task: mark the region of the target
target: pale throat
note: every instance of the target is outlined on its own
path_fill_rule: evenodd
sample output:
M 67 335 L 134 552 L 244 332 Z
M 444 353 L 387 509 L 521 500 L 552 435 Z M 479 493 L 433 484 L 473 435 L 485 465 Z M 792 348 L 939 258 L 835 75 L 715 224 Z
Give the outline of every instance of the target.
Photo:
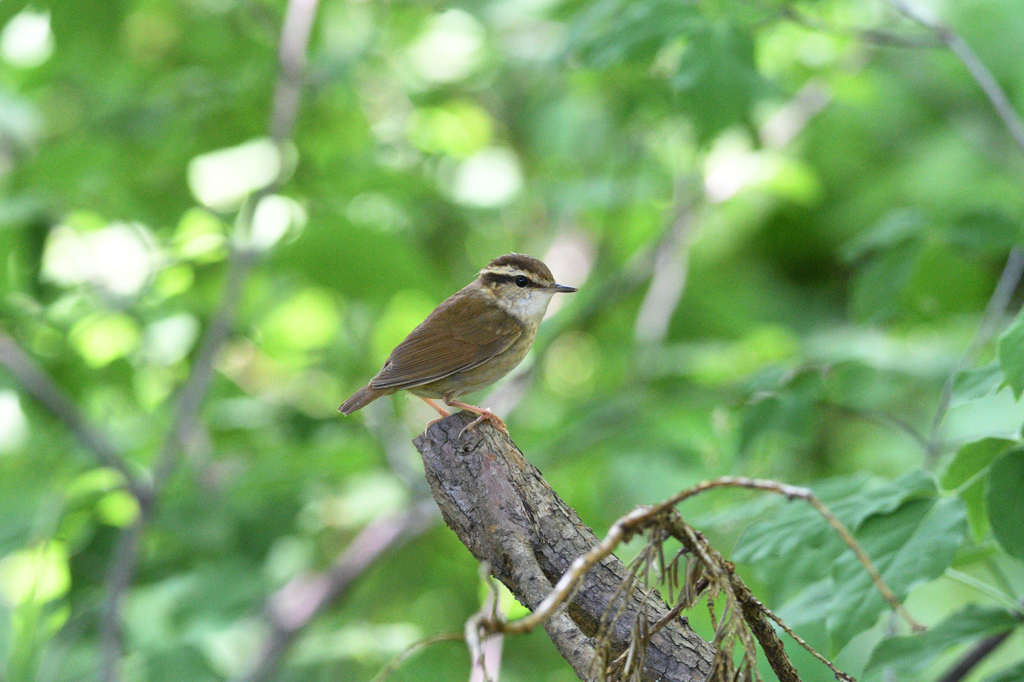
M 500 299 L 500 305 L 510 314 L 525 324 L 532 325 L 539 325 L 555 292 L 533 291 L 526 296 Z

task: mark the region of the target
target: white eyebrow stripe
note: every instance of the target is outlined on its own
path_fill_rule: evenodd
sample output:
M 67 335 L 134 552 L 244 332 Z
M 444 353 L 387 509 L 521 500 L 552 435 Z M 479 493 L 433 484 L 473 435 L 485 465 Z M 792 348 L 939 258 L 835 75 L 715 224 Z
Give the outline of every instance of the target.
M 502 265 L 504 266 L 490 267 L 481 270 L 480 274 L 484 274 L 486 273 L 507 276 L 515 276 L 521 274 L 526 274 L 519 268 L 512 266 Z

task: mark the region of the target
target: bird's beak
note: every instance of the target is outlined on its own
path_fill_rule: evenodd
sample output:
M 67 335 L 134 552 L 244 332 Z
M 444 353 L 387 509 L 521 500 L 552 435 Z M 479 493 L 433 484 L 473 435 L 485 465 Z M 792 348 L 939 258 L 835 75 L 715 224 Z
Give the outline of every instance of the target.
M 559 284 L 555 283 L 557 284 L 553 284 L 548 288 L 552 290 L 556 293 L 572 293 L 577 291 L 577 288 L 566 285 Z

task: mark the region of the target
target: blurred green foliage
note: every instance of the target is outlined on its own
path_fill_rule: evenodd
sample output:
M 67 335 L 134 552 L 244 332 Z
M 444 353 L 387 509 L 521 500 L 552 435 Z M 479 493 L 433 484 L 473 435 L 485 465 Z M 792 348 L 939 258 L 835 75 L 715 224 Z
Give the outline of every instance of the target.
M 1010 639 L 977 668 L 970 680 L 1020 680 L 1024 464 L 1018 443 L 1024 421 L 1024 323 L 1019 316 L 1000 337 L 972 344 L 1010 249 L 1022 241 L 1024 159 L 959 61 L 941 48 L 876 45 L 861 29 L 889 32 L 928 45 L 929 34 L 879 2 L 694 0 L 499 0 L 446 4 L 321 0 L 311 42 L 309 75 L 291 148 L 282 157 L 267 140 L 284 0 L 4 0 L 0 5 L 0 275 L 2 327 L 46 369 L 141 473 L 148 475 L 224 284 L 228 248 L 245 198 L 282 173 L 286 182 L 255 208 L 250 241 L 266 253 L 249 279 L 202 412 L 202 430 L 159 500 L 124 607 L 124 679 L 223 680 L 246 674 L 268 634 L 260 613 L 269 594 L 303 572 L 325 568 L 367 522 L 423 494 L 412 439 L 432 413 L 403 395 L 342 419 L 334 408 L 372 375 L 397 341 L 492 257 L 515 250 L 544 257 L 558 278 L 581 289 L 549 318 L 521 374 L 495 389 L 495 403 L 529 387 L 506 418 L 518 445 L 598 534 L 636 504 L 654 502 L 703 478 L 727 474 L 768 477 L 813 487 L 855 534 L 910 612 L 934 630 L 909 637 L 840 540 L 802 504 L 731 492 L 708 493 L 682 509 L 739 568 L 761 600 L 857 679 L 933 680 L 979 637 L 1011 631 Z M 105 575 L 120 534 L 141 512 L 119 473 L 103 466 L 5 371 L 0 374 L 0 680 L 80 680 L 97 674 Z M 423 635 L 460 630 L 482 599 L 475 561 L 439 523 L 371 567 L 345 597 L 304 630 L 276 673 L 279 680 L 366 679 Z M 1019 111 L 1024 110 L 1024 16 L 1016 0 L 927 2 L 976 49 Z M 542 631 L 505 642 L 502 680 L 575 680 Z M 450 680 L 468 676 L 466 648 L 450 643 L 430 646 L 393 675 L 396 680 Z M 829 671 L 791 644 L 803 680 L 832 680 Z M 708 615 L 698 608 L 690 622 L 710 637 Z

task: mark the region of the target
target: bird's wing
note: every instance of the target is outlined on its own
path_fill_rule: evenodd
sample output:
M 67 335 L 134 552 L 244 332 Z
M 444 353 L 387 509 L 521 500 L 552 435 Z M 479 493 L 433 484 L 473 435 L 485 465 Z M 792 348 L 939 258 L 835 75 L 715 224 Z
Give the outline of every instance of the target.
M 379 389 L 391 388 L 404 389 L 426 384 L 458 372 L 472 369 L 509 348 L 522 333 L 521 325 L 512 317 L 486 300 L 470 295 L 450 297 L 440 305 L 394 349 L 381 371 L 370 382 L 370 386 Z

